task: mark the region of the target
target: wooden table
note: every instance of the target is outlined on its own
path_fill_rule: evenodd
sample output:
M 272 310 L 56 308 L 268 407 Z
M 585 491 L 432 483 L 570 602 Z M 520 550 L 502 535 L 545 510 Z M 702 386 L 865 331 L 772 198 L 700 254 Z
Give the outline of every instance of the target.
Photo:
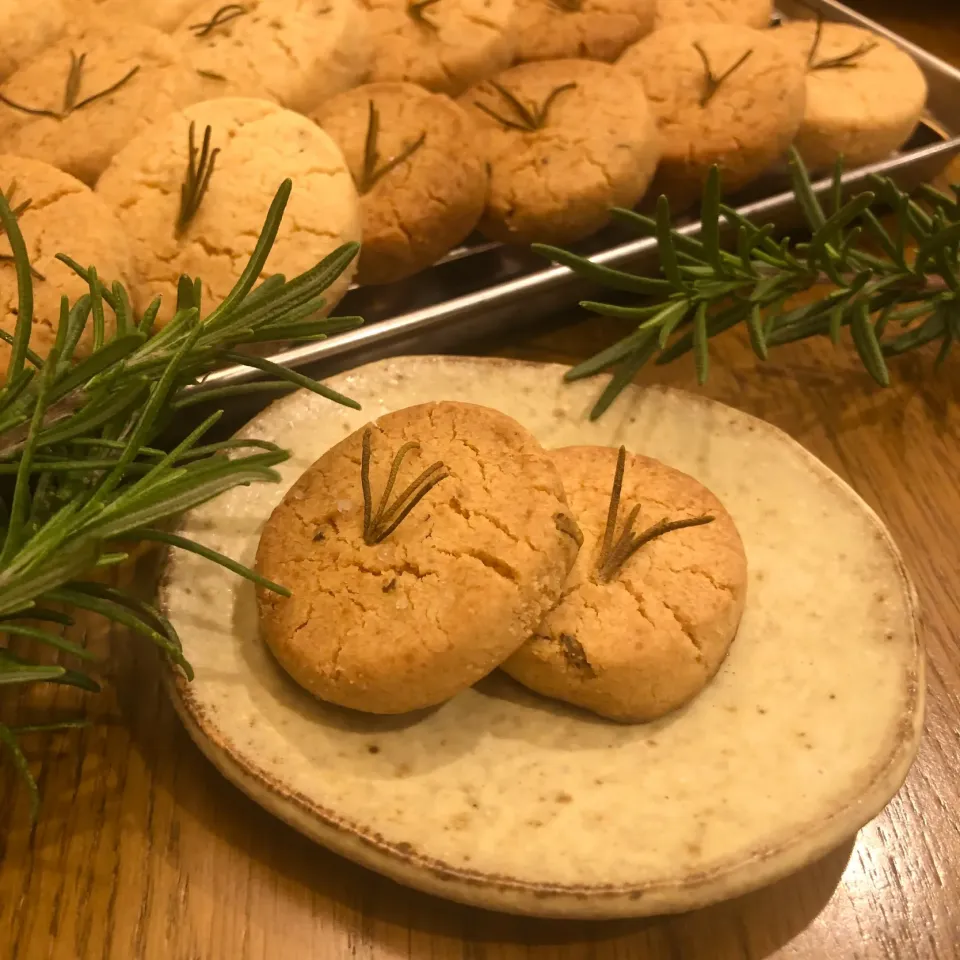
M 82 709 L 95 721 L 88 730 L 28 741 L 28 752 L 44 796 L 39 824 L 30 830 L 25 796 L 4 765 L 0 779 L 0 960 L 95 958 L 169 960 L 327 960 L 405 958 L 484 960 L 735 960 L 773 956 L 811 960 L 960 958 L 960 536 L 960 358 L 954 357 L 935 375 L 929 354 L 894 364 L 894 387 L 875 389 L 849 352 L 809 343 L 779 350 L 768 364 L 757 364 L 742 338 L 734 333 L 714 346 L 708 395 L 765 418 L 789 432 L 852 484 L 889 523 L 919 588 L 930 664 L 926 734 L 908 782 L 887 809 L 852 842 L 791 879 L 738 900 L 681 917 L 601 924 L 542 922 L 486 914 L 404 890 L 313 845 L 257 807 L 216 773 L 186 736 L 160 687 L 153 652 L 121 635 L 93 637 L 93 644 L 111 647 L 107 691 L 84 702 L 65 689 L 49 700 L 47 714 Z M 955 3 L 862 0 L 860 7 L 946 57 L 960 61 L 960 11 Z M 593 320 L 487 347 L 491 353 L 572 363 L 614 339 L 616 325 Z M 662 382 L 696 390 L 690 362 L 657 371 Z

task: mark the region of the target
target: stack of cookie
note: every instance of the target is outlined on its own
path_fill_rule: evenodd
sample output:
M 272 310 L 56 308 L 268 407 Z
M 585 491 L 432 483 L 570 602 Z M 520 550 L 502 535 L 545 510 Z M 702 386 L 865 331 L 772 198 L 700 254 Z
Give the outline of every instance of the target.
M 696 200 L 711 166 L 720 166 L 725 191 L 740 189 L 775 164 L 792 142 L 813 167 L 829 166 L 841 155 L 858 164 L 883 158 L 908 138 L 923 111 L 927 84 L 913 60 L 885 39 L 845 25 L 804 22 L 770 30 L 772 0 L 248 0 L 236 4 L 213 0 L 36 0 L 25 18 L 18 0 L 0 0 L 0 137 L 4 154 L 49 165 L 16 183 L 23 200 L 68 174 L 71 196 L 94 188 L 104 232 L 127 234 L 134 264 L 127 277 L 140 311 L 158 294 L 165 298 L 157 322 L 168 321 L 177 278 L 182 271 L 204 279 L 204 306 L 216 306 L 246 261 L 272 197 L 283 178 L 293 178 L 294 194 L 264 273 L 293 275 L 347 241 L 363 240 L 360 261 L 328 296 L 329 310 L 353 279 L 362 284 L 394 283 L 430 266 L 476 231 L 505 243 L 574 243 L 608 224 L 612 207 L 632 207 L 663 191 L 678 211 Z M 62 219 L 23 220 L 30 248 L 64 252 L 84 261 L 81 225 Z M 38 269 L 39 303 L 57 305 L 64 288 L 60 271 Z M 5 239 L 0 235 L 0 296 L 9 305 L 14 276 Z M 6 305 L 0 327 L 11 330 L 16 318 Z M 57 317 L 39 309 L 37 323 L 52 327 Z M 8 191 L 11 178 L 0 170 L 0 190 Z
M 655 719 L 691 700 L 717 672 L 735 635 L 746 599 L 746 558 L 734 522 L 713 494 L 692 478 L 652 459 L 606 448 L 566 448 L 548 452 L 520 425 L 497 410 L 443 401 L 393 412 L 340 442 L 306 470 L 275 509 L 262 532 L 255 566 L 263 577 L 288 589 L 289 595 L 258 587 L 262 637 L 280 664 L 303 687 L 325 702 L 376 714 L 406 713 L 439 705 L 500 667 L 530 689 L 626 723 Z

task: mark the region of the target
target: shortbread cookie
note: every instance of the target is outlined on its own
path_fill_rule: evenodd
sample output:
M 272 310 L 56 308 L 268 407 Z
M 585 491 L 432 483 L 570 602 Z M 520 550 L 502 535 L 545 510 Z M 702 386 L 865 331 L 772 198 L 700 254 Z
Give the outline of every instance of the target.
M 67 23 L 67 12 L 65 0 L 31 0 L 27 15 L 24 0 L 0 0 L 0 82 L 5 79 L 55 41 L 63 34 Z
M 431 93 L 413 84 L 384 82 L 362 86 L 325 102 L 313 116 L 341 147 L 361 196 L 363 242 L 357 276 L 359 283 L 373 284 L 397 281 L 428 266 L 471 234 L 483 211 L 487 194 L 487 172 L 477 126 L 464 110 L 445 95 Z
M 129 240 L 116 217 L 87 186 L 64 172 L 39 161 L 0 154 L 0 192 L 7 196 L 14 211 L 20 210 L 18 220 L 33 270 L 34 320 L 29 346 L 34 352 L 45 358 L 54 342 L 59 319 L 61 295 L 66 295 L 73 305 L 90 287 L 66 265 L 55 259 L 57 253 L 67 254 L 84 266 L 94 266 L 106 284 L 121 281 L 133 298 L 137 285 Z M 17 321 L 18 285 L 9 241 L 0 229 L 0 327 L 12 335 Z M 89 321 L 76 351 L 77 358 L 89 354 L 93 332 L 93 323 Z M 5 379 L 11 347 L 0 341 L 0 379 Z M 105 307 L 105 322 L 109 333 L 115 321 L 109 307 Z
M 745 603 L 747 567 L 743 546 L 733 520 L 716 497 L 696 480 L 651 458 L 626 455 L 614 547 L 634 506 L 641 506 L 632 526 L 637 535 L 662 521 L 701 520 L 703 524 L 672 530 L 644 543 L 620 568 L 605 562 L 604 541 L 618 452 L 609 448 L 575 447 L 552 451 L 552 458 L 562 476 L 572 510 L 582 530 L 583 545 L 558 605 L 548 613 L 527 644 L 504 664 L 504 671 L 535 691 L 586 708 L 605 717 L 627 722 L 653 720 L 694 698 L 718 670 L 735 635 Z
M 45 161 L 92 185 L 119 148 L 166 114 L 193 101 L 199 88 L 197 75 L 187 64 L 179 45 L 169 36 L 149 27 L 127 22 L 97 21 L 97 27 L 66 37 L 26 63 L 0 87 L 0 142 L 8 152 Z
M 97 184 L 97 193 L 117 214 L 131 236 L 136 261 L 149 296 L 162 294 L 161 324 L 172 316 L 180 274 L 203 278 L 204 306 L 209 309 L 222 301 L 238 279 L 252 253 L 268 209 L 283 179 L 292 178 L 293 190 L 263 276 L 280 272 L 290 278 L 310 268 L 343 243 L 361 239 L 358 196 L 340 151 L 328 135 L 307 118 L 263 100 L 228 98 L 202 102 L 172 114 L 129 143 L 114 159 Z M 200 152 L 205 129 L 211 127 L 209 152 L 217 151 L 206 191 L 194 216 L 184 223 L 180 189 L 186 178 L 191 124 L 196 151 Z M 328 292 L 328 308 L 344 294 L 352 274 L 349 269 Z
M 190 62 L 200 76 L 205 98 L 228 97 L 256 97 L 270 100 L 303 113 L 326 98 L 360 83 L 368 69 L 370 53 L 366 14 L 355 0 L 253 0 L 244 4 L 225 7 L 220 0 L 209 0 L 192 9 L 174 34 L 183 44 Z
M 588 236 L 609 222 L 613 206 L 631 207 L 644 195 L 656 168 L 660 147 L 654 117 L 640 84 L 625 71 L 599 62 L 583 60 L 558 60 L 519 65 L 468 91 L 459 99 L 484 130 L 491 177 L 487 207 L 479 228 L 491 239 L 514 243 L 543 242 L 566 243 Z
M 848 168 L 885 159 L 909 139 L 922 115 L 927 97 L 927 84 L 923 73 L 911 57 L 885 38 L 848 24 L 823 23 L 820 30 L 811 22 L 793 22 L 776 31 L 776 37 L 806 65 L 806 107 L 795 146 L 810 167 L 826 167 L 842 156 Z
M 799 128 L 804 110 L 804 70 L 797 57 L 788 53 L 776 38 L 776 31 L 761 31 L 742 26 L 715 24 L 678 24 L 658 30 L 631 47 L 622 56 L 616 66 L 641 80 L 655 112 L 662 140 L 663 151 L 655 189 L 676 200 L 697 195 L 712 165 L 719 165 L 725 191 L 735 191 L 757 177 L 785 153 Z
M 314 696 L 343 706 L 380 714 L 402 713 L 439 704 L 484 677 L 520 646 L 558 597 L 577 553 L 579 533 L 570 518 L 560 478 L 548 455 L 528 432 L 503 413 L 470 404 L 443 402 L 416 406 L 385 415 L 372 426 L 351 435 L 327 452 L 302 475 L 268 519 L 260 540 L 255 567 L 264 576 L 292 591 L 290 598 L 258 588 L 262 636 L 282 666 Z M 379 505 L 396 457 L 405 453 L 387 504 L 404 503 L 403 492 L 432 464 L 435 483 L 391 532 L 389 519 L 378 521 Z M 368 433 L 370 522 L 364 523 L 363 468 L 364 433 Z
M 656 0 L 656 29 L 679 22 L 739 24 L 759 28 L 765 28 L 770 26 L 773 13 L 773 0 Z
M 657 0 L 517 0 L 516 35 L 517 39 L 516 60 L 522 62 L 568 58 L 585 58 L 612 62 L 632 43 L 649 33 L 653 27 Z
M 515 41 L 515 0 L 365 0 L 369 15 L 372 47 L 370 81 L 410 81 L 437 92 L 458 94 L 469 86 L 504 69 L 512 63 Z

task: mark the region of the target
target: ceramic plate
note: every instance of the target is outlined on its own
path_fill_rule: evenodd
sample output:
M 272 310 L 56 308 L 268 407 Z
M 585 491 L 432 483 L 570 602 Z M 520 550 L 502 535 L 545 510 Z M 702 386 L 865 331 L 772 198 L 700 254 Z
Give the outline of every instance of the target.
M 431 713 L 399 719 L 364 716 L 323 705 L 284 675 L 259 640 L 253 586 L 193 554 L 177 552 L 168 563 L 161 597 L 196 672 L 194 683 L 171 679 L 173 698 L 193 738 L 219 770 L 259 803 L 315 840 L 404 884 L 481 907 L 534 915 L 603 918 L 686 910 L 767 884 L 824 854 L 877 814 L 898 789 L 915 754 L 923 719 L 923 660 L 917 637 L 915 596 L 895 547 L 879 519 L 850 488 L 784 433 L 733 409 L 673 390 L 629 388 L 598 424 L 586 419 L 598 384 L 562 385 L 560 366 L 447 357 L 386 360 L 337 377 L 330 384 L 363 403 L 363 412 L 346 411 L 310 393 L 296 393 L 270 406 L 242 432 L 289 447 L 293 458 L 279 468 L 283 482 L 236 489 L 187 515 L 181 532 L 246 564 L 252 564 L 262 524 L 298 475 L 336 441 L 386 411 L 430 400 L 463 400 L 499 408 L 529 427 L 546 446 L 619 443 L 690 473 L 718 494 L 739 526 L 749 562 L 748 605 L 737 637 L 718 676 L 689 706 L 653 724 L 621 726 L 535 696 L 498 673 Z

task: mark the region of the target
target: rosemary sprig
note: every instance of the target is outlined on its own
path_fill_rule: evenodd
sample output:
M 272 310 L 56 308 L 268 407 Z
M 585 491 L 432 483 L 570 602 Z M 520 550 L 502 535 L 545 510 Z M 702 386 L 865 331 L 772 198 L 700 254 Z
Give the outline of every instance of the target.
M 368 103 L 368 123 L 365 137 L 363 169 L 358 187 L 360 194 L 365 195 L 380 180 L 415 154 L 426 142 L 426 132 L 421 133 L 417 139 L 404 147 L 400 152 L 381 166 L 378 148 L 378 142 L 380 125 L 379 112 L 372 98 Z
M 201 149 L 197 150 L 195 142 L 195 123 L 191 121 L 188 133 L 188 159 L 185 178 L 180 190 L 180 202 L 175 230 L 180 236 L 196 215 L 207 191 L 217 157 L 220 152 L 219 148 L 210 149 L 212 129 L 208 124 L 205 129 Z
M 18 219 L 32 204 L 32 199 L 28 198 L 20 203 L 15 207 L 12 206 L 12 201 L 17 189 L 17 182 L 14 178 L 10 183 L 4 195 L 8 205 L 11 205 L 11 212 L 14 218 Z M 36 279 L 45 280 L 44 276 L 31 264 L 30 267 L 32 274 Z M 13 262 L 14 258 L 12 254 L 0 254 L 0 262 Z M 0 238 L 5 234 L 4 227 L 0 223 Z
M 362 441 L 361 480 L 364 509 L 363 538 L 366 545 L 374 545 L 383 541 L 392 533 L 429 491 L 450 474 L 442 461 L 434 462 L 412 481 L 396 498 L 391 505 L 389 501 L 404 459 L 409 452 L 420 449 L 420 445 L 415 441 L 408 442 L 401 446 L 394 458 L 388 478 L 375 512 L 373 508 L 370 479 L 370 467 L 372 436 L 372 430 L 369 426 L 364 432 Z
M 535 132 L 543 128 L 546 124 L 552 104 L 562 93 L 576 88 L 577 84 L 573 82 L 560 85 L 551 91 L 540 106 L 528 107 L 511 91 L 495 80 L 489 80 L 489 84 L 512 110 L 517 119 L 513 120 L 500 114 L 481 102 L 474 101 L 476 107 L 508 129 L 513 129 L 525 132 Z
M 65 619 L 53 609 L 62 604 L 113 620 L 148 639 L 189 678 L 190 670 L 175 629 L 155 607 L 126 592 L 86 579 L 91 570 L 123 560 L 116 542 L 146 540 L 193 552 L 269 589 L 284 591 L 233 560 L 158 527 L 164 521 L 237 485 L 277 480 L 274 467 L 288 457 L 284 450 L 260 441 L 207 443 L 205 439 L 223 412 L 215 411 L 179 442 L 157 443 L 177 422 L 184 404 L 198 396 L 197 381 L 228 358 L 250 366 L 288 386 L 303 386 L 344 403 L 357 405 L 313 380 L 233 349 L 270 339 L 313 339 L 355 325 L 355 321 L 316 319 L 324 292 L 357 254 L 358 244 L 345 245 L 307 272 L 291 280 L 272 276 L 255 288 L 275 238 L 292 186 L 287 180 L 279 188 L 248 266 L 227 298 L 213 310 L 201 316 L 197 281 L 183 277 L 175 316 L 165 328 L 151 333 L 159 299 L 136 321 L 125 289 L 63 256 L 59 257 L 88 283 L 89 292 L 72 305 L 64 297 L 54 344 L 45 360 L 29 348 L 33 322 L 33 284 L 26 247 L 9 199 L 0 195 L 0 224 L 9 239 L 17 272 L 18 304 L 6 381 L 0 388 L 0 474 L 13 475 L 0 486 L 0 634 L 26 636 L 80 663 L 80 669 L 19 658 L 0 642 L 0 686 L 41 682 L 64 683 L 94 692 L 99 687 L 82 667 L 90 654 L 56 631 Z M 0 725 L 0 737 L 31 792 L 35 810 L 35 787 L 16 739 L 22 729 Z M 86 326 L 93 322 L 94 350 L 78 363 L 74 352 Z M 115 332 L 108 332 L 102 317 L 106 308 L 115 312 Z M 264 382 L 231 387 L 231 394 L 257 391 Z
M 194 24 L 188 26 L 196 38 L 202 38 L 207 36 L 216 29 L 249 12 L 246 7 L 240 4 L 231 3 L 223 6 L 216 10 L 208 21 Z
M 427 12 L 441 0 L 409 0 L 407 7 L 407 11 L 409 15 L 414 21 L 420 25 L 436 32 L 439 28 L 437 24 L 426 16 Z
M 643 546 L 653 540 L 673 531 L 708 524 L 714 521 L 714 516 L 704 515 L 687 519 L 673 520 L 663 519 L 639 533 L 634 532 L 633 527 L 641 508 L 640 504 L 635 505 L 628 515 L 618 537 L 616 533 L 625 465 L 626 449 L 622 445 L 619 449 L 602 543 L 597 563 L 596 576 L 598 582 L 608 583 L 616 577 L 630 558 Z
M 699 383 L 707 380 L 709 339 L 737 325 L 744 325 L 756 355 L 763 361 L 772 347 L 811 337 L 827 337 L 838 345 L 848 327 L 853 346 L 870 376 L 881 386 L 889 385 L 887 359 L 937 341 L 939 365 L 960 337 L 960 186 L 951 187 L 952 196 L 921 186 L 922 206 L 887 178 L 871 177 L 871 189 L 843 201 L 842 165 L 838 163 L 833 176 L 814 187 L 798 154 L 794 150 L 789 161 L 793 188 L 811 235 L 805 242 L 773 239 L 774 225 L 758 226 L 722 202 L 719 171 L 713 169 L 706 185 L 701 210 L 701 232 L 696 238 L 673 230 L 668 200 L 660 197 L 655 218 L 624 210 L 615 211 L 619 220 L 657 239 L 663 275 L 649 278 L 600 265 L 557 248 L 540 245 L 534 249 L 597 284 L 649 299 L 626 305 L 584 300 L 582 305 L 598 314 L 637 321 L 634 332 L 568 372 L 568 381 L 613 369 L 613 377 L 590 414 L 598 418 L 649 360 L 663 365 L 693 350 Z M 786 310 L 785 302 L 824 281 L 836 288 L 816 301 Z M 883 227 L 875 211 L 880 204 L 893 211 L 894 228 Z M 730 249 L 720 245 L 725 233 Z
M 61 121 L 65 119 L 73 113 L 119 90 L 131 80 L 140 70 L 139 64 L 133 67 L 115 83 L 78 101 L 86 58 L 86 52 L 79 55 L 70 50 L 70 64 L 66 78 L 61 110 L 54 110 L 27 106 L 13 100 L 0 92 L 0 102 L 11 108 L 29 115 L 47 117 Z
M 707 54 L 699 42 L 694 42 L 694 47 L 702 60 L 705 76 L 704 91 L 700 100 L 700 106 L 705 107 L 715 95 L 725 81 L 743 65 L 753 53 L 752 49 L 748 50 L 729 68 L 722 74 L 718 75 L 714 73 Z
M 822 12 L 818 10 L 816 14 L 816 23 L 813 43 L 809 52 L 807 60 L 807 69 L 813 71 L 829 69 L 850 69 L 856 67 L 863 57 L 878 46 L 878 41 L 864 41 L 853 50 L 845 54 L 833 58 L 817 61 L 816 57 L 822 38 L 823 25 L 824 21 Z

